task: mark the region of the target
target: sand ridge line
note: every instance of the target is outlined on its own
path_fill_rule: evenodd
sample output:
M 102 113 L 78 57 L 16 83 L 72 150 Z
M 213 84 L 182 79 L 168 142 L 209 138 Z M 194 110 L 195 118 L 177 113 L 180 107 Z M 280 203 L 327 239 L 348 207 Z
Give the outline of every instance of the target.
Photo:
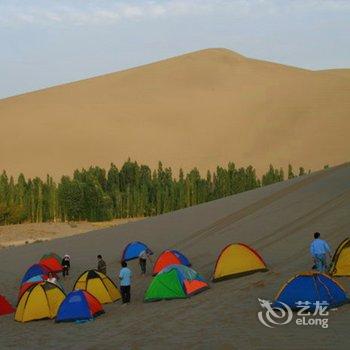
M 249 245 L 253 246 L 256 250 L 260 252 L 269 247 L 283 240 L 287 236 L 289 237 L 300 232 L 302 228 L 316 222 L 326 214 L 328 214 L 336 210 L 340 207 L 350 199 L 350 190 L 349 190 L 322 204 L 308 213 L 298 218 L 293 222 L 289 222 L 276 230 L 270 234 L 269 234 L 251 242 L 248 242 Z M 202 268 L 206 268 L 213 265 L 215 262 L 214 260 L 209 263 L 201 266 Z M 281 233 L 281 237 L 276 237 L 273 241 L 265 242 L 270 238 L 272 238 L 279 233 Z M 308 248 L 304 250 L 308 252 Z M 269 267 L 273 268 L 273 265 Z M 310 218 L 311 214 L 313 216 Z
M 250 275 L 250 279 L 254 279 L 247 281 L 239 278 L 235 279 L 236 282 L 235 291 L 241 292 L 248 288 L 252 287 L 258 277 L 263 278 L 263 282 L 270 282 L 274 280 L 278 277 L 276 273 L 280 275 L 285 275 L 285 281 L 301 272 L 310 270 L 310 268 L 305 268 L 301 270 L 295 272 L 291 274 L 289 273 L 287 274 L 289 267 L 288 263 L 302 259 L 303 259 L 307 256 L 309 251 L 309 247 L 305 246 L 297 251 L 293 250 L 293 254 L 287 256 L 286 258 L 279 261 L 278 265 L 274 264 L 269 264 L 267 259 L 264 260 L 267 262 L 268 271 L 263 273 L 259 274 Z M 328 238 L 335 237 L 340 235 L 339 231 L 346 233 L 349 226 L 348 224 L 345 224 L 340 227 L 338 231 L 332 231 L 332 233 L 327 236 Z M 215 262 L 216 261 L 212 261 L 198 267 L 198 270 L 207 268 L 212 267 Z M 312 218 L 309 223 L 317 219 L 325 213 L 321 213 L 316 219 L 316 217 Z M 281 240 L 276 240 L 268 244 L 269 245 L 274 244 L 279 242 Z M 262 250 L 267 247 L 266 246 L 257 248 L 258 252 Z M 210 280 L 209 285 L 211 286 L 216 285 Z M 338 208 L 338 205 L 330 209 L 334 210 Z M 277 285 L 276 293 L 281 288 Z M 209 278 L 211 279 L 214 271 L 212 271 Z M 339 204 L 343 204 L 345 200 L 344 200 Z M 347 195 L 349 195 L 350 191 L 348 191 Z M 280 285 L 282 286 L 284 282 Z
M 258 243 L 266 241 L 268 238 L 272 238 L 280 232 L 287 228 L 290 228 L 291 225 L 295 225 L 299 221 L 301 222 L 306 219 L 311 215 L 318 212 L 324 208 L 328 208 L 329 205 L 331 208 L 327 210 L 323 210 L 321 214 L 316 216 L 317 218 L 321 217 L 323 213 L 329 212 L 329 210 L 332 210 L 334 205 L 339 206 L 345 202 L 350 192 L 350 190 L 345 193 L 340 194 L 334 198 L 322 204 L 304 215 L 303 215 L 292 221 L 287 223 L 288 224 L 283 225 L 271 233 L 261 237 L 253 241 L 248 243 L 253 246 L 259 250 L 266 246 L 259 248 Z M 213 237 L 215 235 L 223 234 L 232 230 L 231 225 L 224 229 L 213 233 Z M 276 242 L 283 238 L 283 237 L 275 239 Z M 299 224 L 298 228 L 302 228 L 304 226 Z
M 295 253 L 287 257 L 279 262 L 279 265 L 282 266 L 279 270 L 278 272 L 283 273 L 283 272 L 288 270 L 288 263 L 304 258 L 305 256 L 309 256 L 309 246 L 307 246 L 300 249 L 296 252 L 294 248 Z M 340 227 L 337 231 L 332 231 L 332 233 L 328 234 L 327 236 L 328 240 L 330 238 L 334 238 L 340 236 L 342 236 L 348 232 L 348 228 L 349 226 L 350 225 L 346 224 L 341 226 Z M 306 271 L 311 269 L 305 269 L 302 271 Z
M 295 233 L 300 230 L 304 227 L 318 220 L 326 214 L 331 212 L 337 209 L 345 203 L 350 197 L 350 189 L 314 209 L 304 215 L 300 216 L 295 220 L 284 225 L 273 232 L 250 243 L 256 247 L 256 249 L 261 250 L 283 239 L 287 233 L 288 236 Z M 265 242 L 265 244 L 259 245 L 268 239 L 278 235 L 278 233 L 282 233 L 281 237 L 277 237 L 273 240 L 269 242 Z M 296 227 L 290 227 L 296 225 Z
M 188 237 L 175 243 L 171 248 L 181 247 L 182 249 L 200 238 L 204 238 L 215 232 L 219 231 L 236 222 L 254 213 L 259 210 L 268 206 L 272 203 L 276 201 L 319 180 L 330 175 L 336 171 L 344 167 L 349 167 L 350 163 L 345 163 L 331 169 L 312 174 L 306 177 L 300 181 L 259 200 L 243 208 L 216 221 L 212 224 L 195 232 Z

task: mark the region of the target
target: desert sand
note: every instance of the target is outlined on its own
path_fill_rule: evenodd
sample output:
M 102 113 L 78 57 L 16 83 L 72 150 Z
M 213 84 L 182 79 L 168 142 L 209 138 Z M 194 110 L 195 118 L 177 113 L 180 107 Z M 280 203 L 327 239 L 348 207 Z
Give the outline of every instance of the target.
M 350 150 L 349 134 L 350 130 L 350 87 L 349 70 L 311 71 L 248 58 L 226 49 L 207 49 L 132 69 L 0 100 L 1 129 L 5 130 L 0 139 L 0 163 L 10 174 L 17 175 L 22 172 L 27 176 L 45 176 L 48 172 L 57 179 L 64 174 L 72 174 L 75 169 L 92 165 L 108 167 L 112 161 L 119 167 L 128 157 L 156 168 L 159 160 L 166 166 L 172 166 L 175 172 L 181 167 L 187 170 L 196 166 L 203 172 L 232 161 L 239 166 L 254 165 L 260 174 L 268 168 L 269 164 L 286 168 L 290 162 L 296 167 L 303 166 L 307 169 L 317 170 L 328 164 L 335 165 L 347 161 Z
M 89 222 L 85 221 L 75 222 L 58 222 L 36 223 L 27 223 L 12 225 L 0 226 L 0 249 L 12 246 L 17 246 L 26 244 L 37 243 L 44 241 L 85 233 L 94 230 L 108 227 L 112 227 L 139 220 L 139 218 L 129 218 L 127 219 L 116 219 L 104 222 Z
M 329 328 L 298 326 L 293 323 L 271 329 L 266 328 L 258 322 L 257 314 L 260 310 L 258 298 L 272 300 L 283 283 L 294 275 L 310 268 L 309 246 L 314 231 L 320 231 L 334 249 L 343 238 L 349 235 L 350 219 L 350 164 L 341 166 L 273 185 L 182 210 L 132 223 L 56 240 L 0 250 L 0 292 L 15 304 L 20 280 L 27 267 L 38 259 L 43 253 L 53 250 L 60 254 L 69 253 L 72 258 L 72 274 L 64 283 L 65 287 L 69 291 L 78 275 L 85 269 L 96 267 L 96 254 L 101 253 L 106 259 L 109 275 L 115 280 L 119 265 L 120 255 L 126 242 L 141 240 L 149 244 L 156 254 L 167 248 L 177 248 L 188 257 L 196 270 L 209 280 L 212 274 L 217 255 L 224 246 L 231 242 L 244 242 L 256 248 L 266 260 L 270 271 L 212 284 L 210 289 L 188 299 L 147 303 L 143 303 L 143 296 L 152 276 L 140 277 L 137 261 L 130 264 L 134 274 L 132 290 L 132 303 L 124 308 L 119 302 L 105 306 L 106 314 L 99 317 L 93 322 L 82 324 L 56 324 L 52 321 L 41 321 L 24 324 L 16 323 L 11 315 L 0 318 L 0 348 L 53 349 L 137 349 L 142 348 L 165 349 L 348 349 L 350 344 L 348 333 L 350 317 L 350 305 L 345 305 L 332 312 L 329 319 Z M 349 290 L 350 284 L 348 278 L 337 278 Z

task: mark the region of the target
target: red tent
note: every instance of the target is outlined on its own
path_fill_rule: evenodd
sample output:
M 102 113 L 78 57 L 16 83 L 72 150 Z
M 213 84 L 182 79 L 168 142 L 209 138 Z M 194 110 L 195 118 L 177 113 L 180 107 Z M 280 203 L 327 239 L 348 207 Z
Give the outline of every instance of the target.
M 161 270 L 170 265 L 184 265 L 188 267 L 192 265 L 191 264 L 187 257 L 185 256 L 180 252 L 172 249 L 173 250 L 166 250 L 161 253 L 155 263 L 154 262 L 153 270 L 152 274 L 155 275 L 161 271 Z
M 15 312 L 15 308 L 12 307 L 10 303 L 6 300 L 6 298 L 1 295 L 0 296 L 0 315 L 4 315 L 9 314 Z
M 63 268 L 60 262 L 54 257 L 49 257 L 47 258 L 42 258 L 39 263 L 44 266 L 51 271 L 57 273 L 57 272 L 61 272 Z

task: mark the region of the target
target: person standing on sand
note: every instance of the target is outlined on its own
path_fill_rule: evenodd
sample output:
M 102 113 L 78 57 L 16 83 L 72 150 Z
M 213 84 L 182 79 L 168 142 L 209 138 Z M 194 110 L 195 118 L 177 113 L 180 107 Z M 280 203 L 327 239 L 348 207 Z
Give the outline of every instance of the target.
M 105 274 L 106 274 L 107 270 L 107 266 L 105 261 L 103 259 L 101 255 L 98 255 L 97 258 L 98 259 L 98 263 L 97 270 L 102 273 Z
M 70 257 L 67 253 L 62 260 L 61 264 L 63 268 L 62 275 L 63 273 L 63 277 L 67 276 L 69 275 L 70 263 Z
M 147 260 L 148 258 L 151 262 L 150 257 L 149 251 L 150 250 L 146 249 L 142 251 L 141 251 L 139 255 L 139 263 L 141 270 L 141 275 L 145 275 L 146 274 L 146 270 Z
M 321 233 L 318 232 L 314 233 L 314 239 L 310 246 L 310 251 L 312 258 L 313 256 L 314 263 L 316 267 L 316 270 L 320 272 L 326 272 L 327 268 L 327 255 L 329 255 L 330 259 L 332 258 L 331 253 L 330 247 L 328 243 L 320 238 L 320 234 Z
M 127 263 L 124 261 L 122 261 L 121 264 L 122 267 L 119 274 L 120 285 L 120 289 L 122 297 L 122 301 L 124 305 L 130 303 L 130 298 L 131 280 L 132 274 L 131 270 L 127 267 Z

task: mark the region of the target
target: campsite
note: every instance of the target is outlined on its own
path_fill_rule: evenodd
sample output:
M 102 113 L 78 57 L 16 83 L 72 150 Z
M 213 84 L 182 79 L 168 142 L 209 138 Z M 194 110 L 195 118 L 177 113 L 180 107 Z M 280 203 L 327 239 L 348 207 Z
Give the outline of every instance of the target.
M 0 350 L 348 350 L 350 346 L 350 125 L 350 0 L 0 0 Z
M 320 229 L 335 251 L 348 232 L 350 207 L 348 181 L 350 174 L 350 165 L 344 165 L 205 204 L 120 226 L 62 239 L 0 250 L 2 290 L 10 303 L 15 306 L 18 295 L 18 288 L 26 269 L 46 252 L 54 251 L 62 255 L 69 252 L 72 260 L 71 274 L 67 280 L 61 280 L 67 293 L 80 285 L 74 286 L 75 282 L 84 284 L 92 272 L 84 270 L 96 268 L 96 255 L 99 251 L 105 258 L 108 268 L 107 273 L 113 283 L 118 284 L 116 276 L 119 270 L 121 257 L 129 243 L 141 240 L 153 251 L 152 260 L 154 264 L 165 248 L 181 252 L 190 261 L 191 267 L 210 285 L 190 297 L 154 302 L 144 302 L 145 294 L 152 281 L 152 266 L 148 265 L 146 277 L 139 275 L 138 259 L 128 260 L 134 275 L 131 304 L 123 308 L 117 294 L 115 302 L 102 304 L 103 314 L 98 307 L 95 311 L 99 316 L 92 321 L 80 324 L 45 320 L 23 323 L 15 322 L 12 314 L 0 317 L 1 329 L 6 329 L 6 337 L 1 337 L 1 347 L 10 348 L 20 341 L 25 341 L 28 349 L 36 348 L 46 334 L 51 334 L 44 342 L 54 347 L 59 338 L 60 343 L 73 349 L 105 347 L 117 344 L 121 347 L 147 347 L 158 348 L 184 346 L 190 348 L 203 348 L 215 347 L 219 336 L 220 344 L 232 344 L 233 334 L 247 335 L 253 329 L 253 335 L 234 338 L 238 347 L 276 348 L 275 343 L 282 344 L 285 349 L 300 347 L 307 341 L 317 344 L 318 339 L 329 348 L 343 348 L 347 344 L 346 330 L 348 326 L 350 304 L 343 304 L 329 315 L 329 329 L 315 326 L 302 327 L 292 323 L 271 330 L 260 324 L 256 314 L 261 310 L 258 298 L 273 301 L 289 279 L 312 270 L 308 251 L 313 232 Z M 222 251 L 231 242 L 242 242 L 256 249 L 266 264 L 268 271 L 261 271 L 212 283 L 212 279 L 216 262 Z M 348 296 L 350 285 L 348 277 L 335 277 L 336 281 L 342 285 Z M 126 251 L 132 254 L 137 244 Z M 325 283 L 322 276 L 319 284 Z M 289 245 L 287 250 L 280 248 Z M 300 337 L 295 338 L 296 331 Z

